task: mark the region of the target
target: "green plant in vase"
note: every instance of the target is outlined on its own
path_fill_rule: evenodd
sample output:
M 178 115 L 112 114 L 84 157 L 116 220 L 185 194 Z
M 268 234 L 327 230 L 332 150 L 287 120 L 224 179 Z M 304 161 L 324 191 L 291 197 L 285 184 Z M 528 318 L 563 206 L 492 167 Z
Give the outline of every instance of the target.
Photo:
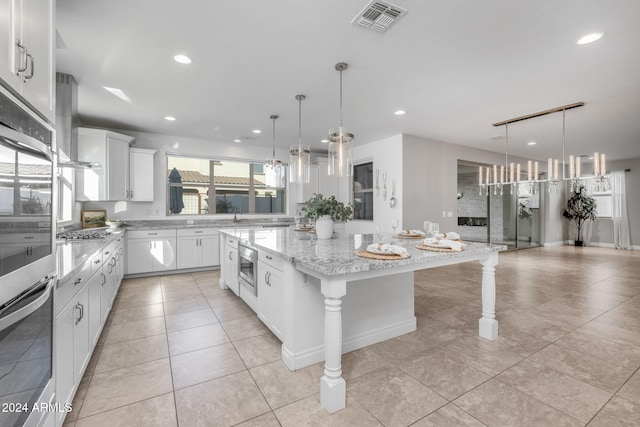
M 575 240 L 575 246 L 582 246 L 582 228 L 586 221 L 595 220 L 597 217 L 597 212 L 596 210 L 597 204 L 596 200 L 587 193 L 586 187 L 582 185 L 578 185 L 569 198 L 565 207 L 562 212 L 563 217 L 576 223 L 577 231 L 577 236 Z
M 333 196 L 326 198 L 321 194 L 314 194 L 314 196 L 307 201 L 306 205 L 303 209 L 306 217 L 316 222 L 316 232 L 319 239 L 325 239 L 330 238 L 333 232 L 333 221 L 339 221 L 346 222 L 352 219 L 353 211 L 351 207 L 339 201 Z

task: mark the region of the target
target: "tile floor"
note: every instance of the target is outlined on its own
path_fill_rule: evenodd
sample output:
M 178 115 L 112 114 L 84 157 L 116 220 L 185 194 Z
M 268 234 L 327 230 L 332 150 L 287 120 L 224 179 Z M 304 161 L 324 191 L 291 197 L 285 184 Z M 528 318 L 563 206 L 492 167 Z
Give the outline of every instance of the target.
M 477 337 L 477 322 L 480 315 L 480 266 L 476 263 L 419 271 L 414 275 L 418 331 L 350 353 L 343 357 L 344 376 L 347 380 L 347 408 L 331 416 L 319 405 L 320 364 L 290 373 L 279 360 L 279 342 L 235 294 L 218 288 L 218 271 L 125 280 L 73 404 L 74 411 L 67 416 L 67 426 L 308 426 L 594 426 L 640 426 L 640 253 L 599 248 L 558 247 L 532 249 L 501 254 L 497 274 L 497 316 L 500 323 L 500 337 L 492 343 Z

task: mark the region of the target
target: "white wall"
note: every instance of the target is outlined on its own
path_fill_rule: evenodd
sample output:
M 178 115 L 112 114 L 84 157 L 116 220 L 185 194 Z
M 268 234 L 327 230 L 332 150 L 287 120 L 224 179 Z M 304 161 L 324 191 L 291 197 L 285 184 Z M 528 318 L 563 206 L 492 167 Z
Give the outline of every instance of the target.
M 205 156 L 212 158 L 219 158 L 253 160 L 260 162 L 271 156 L 273 142 L 267 141 L 253 144 L 212 141 L 140 132 L 125 131 L 112 129 L 116 132 L 134 136 L 136 141 L 132 146 L 138 148 L 144 148 L 157 150 L 154 160 L 154 202 L 87 202 L 83 204 L 83 209 L 107 209 L 107 218 L 113 218 L 135 220 L 151 219 L 155 220 L 197 218 L 198 216 L 181 215 L 167 216 L 166 197 L 167 167 L 166 152 L 187 155 Z M 277 149 L 276 157 L 288 163 L 288 149 Z M 232 217 L 232 215 L 225 215 L 219 214 L 216 218 Z

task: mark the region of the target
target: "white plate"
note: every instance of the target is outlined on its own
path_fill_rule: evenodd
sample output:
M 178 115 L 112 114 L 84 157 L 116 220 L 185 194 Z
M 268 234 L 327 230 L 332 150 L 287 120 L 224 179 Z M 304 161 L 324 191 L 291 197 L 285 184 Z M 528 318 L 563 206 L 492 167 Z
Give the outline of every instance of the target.
M 436 248 L 445 248 L 450 249 L 450 246 L 445 244 L 438 243 L 438 244 L 433 243 L 423 242 L 424 245 L 429 247 Z
M 407 233 L 403 231 L 403 232 L 398 233 L 397 236 L 404 237 L 423 237 L 426 235 L 423 233 Z
M 382 250 L 380 250 L 376 248 L 367 248 L 366 251 L 371 253 L 383 255 L 391 255 L 404 256 L 404 254 L 399 254 L 390 252 L 386 252 Z

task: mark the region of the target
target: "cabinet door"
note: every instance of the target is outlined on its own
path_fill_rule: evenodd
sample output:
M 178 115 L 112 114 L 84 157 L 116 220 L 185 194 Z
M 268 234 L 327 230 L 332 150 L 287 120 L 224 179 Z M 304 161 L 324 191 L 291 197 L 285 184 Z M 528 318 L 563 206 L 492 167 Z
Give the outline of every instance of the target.
M 54 88 L 55 77 L 54 66 L 54 43 L 53 0 L 21 0 L 22 6 L 22 40 L 31 58 L 27 63 L 28 67 L 23 74 L 25 81 L 22 87 L 22 96 L 40 112 L 51 120 L 55 121 L 55 112 L 54 107 L 55 103 Z
M 284 300 L 284 293 L 283 274 L 278 270 L 273 268 L 269 270 L 269 281 L 271 294 L 270 303 L 270 312 L 269 323 L 268 325 L 272 332 L 283 342 L 284 318 L 284 310 L 282 305 Z
M 176 269 L 176 263 L 177 265 L 175 246 L 176 248 L 176 237 L 171 238 L 167 238 L 153 239 L 151 243 L 151 255 L 152 267 L 151 271 L 163 271 Z
M 127 239 L 127 273 L 131 274 L 151 272 L 153 264 L 151 251 L 152 239 Z
M 88 307 L 85 308 L 85 317 L 88 318 L 89 326 L 89 348 L 93 348 L 99 337 L 100 330 L 102 325 L 102 306 L 101 302 L 102 294 L 102 288 L 105 281 L 105 276 L 100 272 L 96 272 L 87 285 L 89 296 Z
M 20 90 L 21 80 L 16 74 L 17 60 L 18 62 L 16 40 L 18 36 L 15 31 L 20 28 L 16 22 L 19 17 L 19 3 L 14 0 L 0 0 L 0 78 L 17 92 Z
M 75 314 L 74 317 L 74 329 L 73 346 L 74 354 L 73 358 L 74 364 L 74 381 L 77 385 L 81 381 L 83 372 L 89 360 L 90 353 L 89 330 L 89 303 L 88 286 L 84 286 L 82 290 L 78 293 L 77 297 L 72 300 Z
M 237 249 L 230 245 L 226 245 L 224 264 L 225 262 L 225 283 L 229 288 L 233 290 L 236 295 L 240 294 L 239 293 L 238 272 L 238 258 Z
M 177 240 L 177 269 L 188 268 L 200 267 L 200 253 L 199 238 L 191 237 L 179 237 Z
M 129 142 L 117 139 L 111 136 L 107 136 L 107 159 L 108 169 L 106 173 L 107 177 L 107 200 L 115 201 L 128 199 L 129 189 Z
M 56 396 L 57 402 L 62 404 L 71 402 L 74 385 L 74 322 L 78 315 L 74 302 L 67 305 L 67 307 L 59 313 L 55 320 L 55 329 L 56 389 Z
M 154 201 L 154 158 L 155 150 L 129 149 L 129 185 L 130 189 L 129 196 L 129 200 L 134 201 Z
M 269 266 L 265 263 L 261 261 L 258 261 L 258 279 L 257 284 L 258 288 L 257 292 L 258 296 L 258 318 L 269 327 L 271 315 L 271 287 L 268 282 L 269 272 Z
M 100 312 L 101 322 L 104 324 L 108 316 L 111 306 L 112 299 L 111 296 L 111 291 L 113 279 L 113 255 L 105 260 L 103 267 L 103 273 L 104 279 L 101 284 L 100 289 L 101 294 L 100 299 Z
M 204 236 L 199 238 L 200 256 L 200 267 L 213 266 L 219 266 L 220 264 L 219 241 L 220 237 L 216 235 L 217 236 Z

